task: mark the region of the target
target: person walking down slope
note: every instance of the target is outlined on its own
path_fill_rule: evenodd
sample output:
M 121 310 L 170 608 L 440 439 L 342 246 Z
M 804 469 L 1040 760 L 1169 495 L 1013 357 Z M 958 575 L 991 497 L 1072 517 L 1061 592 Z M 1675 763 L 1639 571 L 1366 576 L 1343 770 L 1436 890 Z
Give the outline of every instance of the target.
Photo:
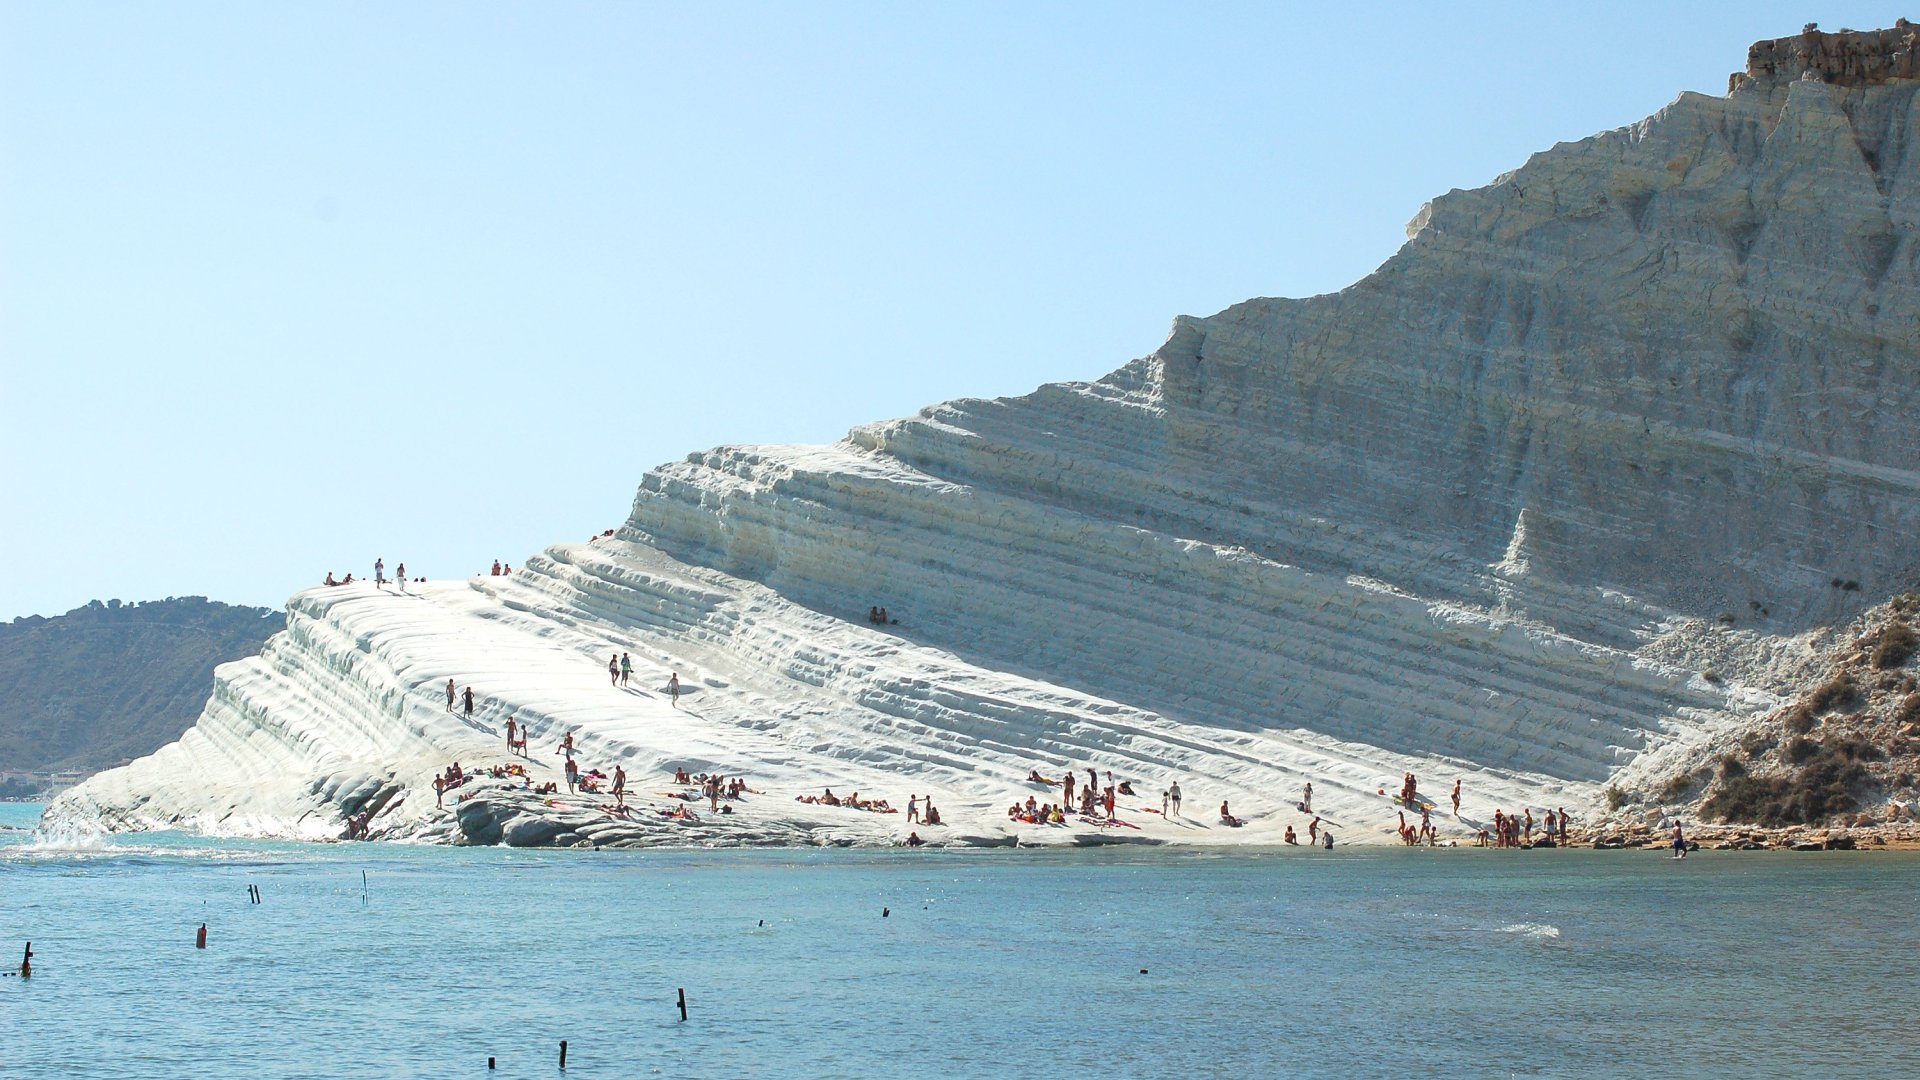
M 454 679 L 450 678 L 447 683 L 445 690 L 446 698 L 446 711 L 451 714 L 454 710 L 454 705 L 456 697 L 456 688 Z
M 619 684 L 620 671 L 618 658 L 617 655 L 610 658 L 608 669 L 610 677 L 610 684 L 616 688 Z
M 632 666 L 629 654 L 623 652 L 620 657 L 620 684 L 623 689 L 629 686 L 632 672 Z

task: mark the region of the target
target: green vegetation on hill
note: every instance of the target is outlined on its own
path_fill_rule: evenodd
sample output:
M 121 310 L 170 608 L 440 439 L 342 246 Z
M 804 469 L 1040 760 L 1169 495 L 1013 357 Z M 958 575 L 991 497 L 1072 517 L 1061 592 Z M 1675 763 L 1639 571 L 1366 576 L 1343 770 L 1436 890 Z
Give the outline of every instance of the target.
M 214 666 L 258 653 L 266 639 L 284 627 L 284 613 L 211 601 L 199 596 L 131 604 L 97 600 L 58 617 L 28 616 L 0 625 L 0 769 L 45 772 L 100 769 L 151 752 L 176 738 L 194 723 L 210 693 Z

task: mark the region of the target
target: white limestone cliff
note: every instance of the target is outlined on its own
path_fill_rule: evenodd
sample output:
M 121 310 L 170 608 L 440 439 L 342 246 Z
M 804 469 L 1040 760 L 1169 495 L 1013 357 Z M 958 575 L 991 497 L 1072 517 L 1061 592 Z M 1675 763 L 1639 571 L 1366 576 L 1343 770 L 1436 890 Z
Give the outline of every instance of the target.
M 49 813 L 132 828 L 182 824 L 214 832 L 336 837 L 346 812 L 373 811 L 376 835 L 509 843 L 885 843 L 908 831 L 899 818 L 795 803 L 827 784 L 893 800 L 932 792 L 949 825 L 921 834 L 944 842 L 1275 842 L 1310 780 L 1317 810 L 1347 842 L 1395 840 L 1392 794 L 1409 771 L 1444 811 L 1452 779 L 1465 777 L 1463 814 L 1440 813 L 1443 836 L 1467 837 L 1499 807 L 1596 809 L 1608 784 L 1634 788 L 1693 759 L 1716 733 L 1781 700 L 1833 626 L 1915 581 L 1920 554 L 1920 92 L 1903 26 L 1877 68 L 1860 60 L 1882 45 L 1766 43 L 1725 99 L 1688 93 L 1642 123 L 1547 150 L 1485 188 L 1441 195 L 1414 217 L 1406 246 L 1372 275 L 1335 295 L 1247 301 L 1209 318 L 1180 318 L 1160 349 L 1093 383 L 1047 385 L 1022 398 L 956 401 L 856 430 L 833 447 L 724 447 L 649 471 L 615 537 L 552 548 L 509 577 L 438 584 L 407 598 L 361 586 L 303 592 L 263 657 L 222 667 L 204 717 L 179 743 L 67 793 Z M 744 774 L 765 793 L 696 825 L 606 815 L 597 799 L 535 799 L 492 785 L 454 811 L 435 809 L 428 778 L 449 761 L 504 762 L 497 728 L 509 714 L 533 724 L 537 779 L 550 778 L 559 733 L 577 729 L 585 766 L 625 764 L 646 808 L 674 766 Z M 1007 803 L 1048 792 L 1024 776 L 1108 769 L 1142 793 L 1120 803 L 1129 826 L 1046 828 L 1008 822 Z M 1187 789 L 1187 821 L 1141 812 L 1175 778 Z M 639 693 L 605 686 L 608 651 L 633 653 Z M 482 696 L 472 723 L 444 711 L 447 678 Z M 661 693 L 669 670 L 690 688 L 677 710 Z M 1221 798 L 1250 823 L 1231 829 L 1216 821 Z M 869 606 L 885 605 L 899 625 L 869 625 Z

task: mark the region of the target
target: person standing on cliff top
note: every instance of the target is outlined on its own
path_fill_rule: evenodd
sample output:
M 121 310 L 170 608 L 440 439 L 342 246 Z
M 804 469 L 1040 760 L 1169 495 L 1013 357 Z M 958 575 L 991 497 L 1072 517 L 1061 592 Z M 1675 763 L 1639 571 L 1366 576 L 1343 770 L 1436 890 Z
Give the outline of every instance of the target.
M 673 707 L 677 709 L 677 703 L 680 692 L 680 684 L 677 676 L 677 672 L 672 672 L 670 676 L 668 687 L 671 701 Z
M 376 585 L 379 588 L 384 588 L 385 581 L 383 560 L 378 556 L 374 565 Z
M 620 655 L 620 685 L 624 688 L 629 687 L 632 670 L 632 666 L 629 654 L 624 652 Z
M 454 710 L 454 705 L 456 697 L 456 690 L 455 681 L 450 677 L 445 688 L 446 698 L 446 711 L 451 714 Z
M 396 568 L 396 583 L 400 592 L 406 592 L 406 569 L 404 563 L 399 563 Z

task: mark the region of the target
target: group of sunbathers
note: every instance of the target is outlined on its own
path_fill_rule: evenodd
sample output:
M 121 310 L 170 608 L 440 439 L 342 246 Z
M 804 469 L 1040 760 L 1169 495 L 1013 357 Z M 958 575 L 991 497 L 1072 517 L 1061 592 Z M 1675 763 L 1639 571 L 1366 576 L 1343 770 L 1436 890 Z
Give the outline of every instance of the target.
M 1060 805 L 1040 803 L 1030 795 L 1023 804 L 1016 802 L 1008 808 L 1008 817 L 1012 820 L 1030 824 L 1065 824 L 1065 813 Z
M 898 620 L 891 617 L 886 609 L 881 607 L 870 607 L 868 618 L 869 623 L 877 625 L 886 625 L 897 624 Z
M 346 820 L 346 839 L 350 840 L 359 839 L 364 840 L 368 838 L 368 831 L 372 814 L 371 810 L 348 816 Z
M 1496 810 L 1492 830 L 1481 829 L 1478 838 L 1478 845 L 1505 848 L 1534 847 L 1535 820 L 1530 808 L 1525 808 L 1523 816 L 1506 814 L 1501 810 Z M 1543 836 L 1549 847 L 1555 840 L 1562 845 L 1569 841 L 1569 815 L 1563 807 L 1557 817 L 1552 809 L 1545 810 Z
M 336 586 L 350 584 L 355 580 L 350 572 L 344 580 L 336 580 L 331 571 L 328 571 L 323 584 L 327 586 Z
M 1408 822 L 1404 810 L 1399 812 L 1398 833 L 1403 843 L 1408 846 L 1417 846 L 1423 842 L 1432 847 L 1438 843 L 1437 829 L 1432 823 L 1430 809 L 1422 807 L 1421 819 L 1417 828 Z
M 717 773 L 702 773 L 689 775 L 684 767 L 675 769 L 674 783 L 684 785 L 698 785 L 700 793 L 665 793 L 673 797 L 688 801 L 703 799 L 709 802 L 710 809 L 716 813 L 729 814 L 734 812 L 732 806 L 721 806 L 722 799 L 730 803 L 741 798 L 746 793 L 757 793 L 748 788 L 743 776 L 727 777 Z
M 849 795 L 842 797 L 834 795 L 830 788 L 826 788 L 821 796 L 805 795 L 796 797 L 796 801 L 809 804 L 837 806 L 878 813 L 898 813 L 885 799 L 870 800 L 862 799 L 856 791 Z
M 1076 813 L 1075 793 L 1077 781 L 1075 771 L 1067 770 L 1061 780 L 1046 777 L 1033 768 L 1026 779 L 1030 782 L 1051 786 L 1060 785 L 1063 789 L 1063 801 L 1055 807 L 1029 797 L 1025 805 L 1016 802 L 1009 810 L 1009 817 L 1014 820 L 1038 824 L 1063 824 L 1066 816 Z M 1089 767 L 1087 783 L 1079 786 L 1077 813 L 1090 821 L 1117 821 L 1117 796 L 1137 794 L 1130 780 L 1121 780 L 1116 784 L 1110 771 L 1105 774 L 1106 784 L 1102 788 L 1099 774 Z

